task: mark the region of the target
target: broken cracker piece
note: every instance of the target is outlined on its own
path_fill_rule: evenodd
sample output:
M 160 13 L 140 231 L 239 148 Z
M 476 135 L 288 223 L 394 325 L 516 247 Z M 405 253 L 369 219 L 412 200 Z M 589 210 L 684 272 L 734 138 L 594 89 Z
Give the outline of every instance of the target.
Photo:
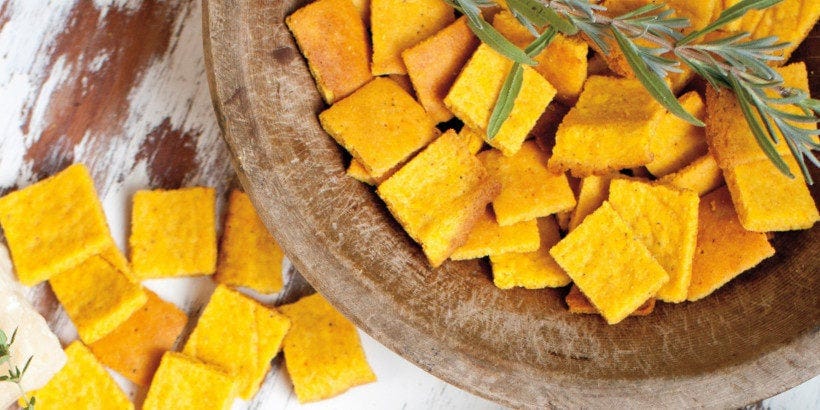
M 653 155 L 653 160 L 645 166 L 654 176 L 660 177 L 679 170 L 696 159 L 706 154 L 708 149 L 706 141 L 704 127 L 699 127 L 682 120 L 674 114 L 667 112 L 661 119 L 656 130 L 655 137 L 650 140 L 650 144 Z M 705 105 L 699 94 L 695 90 L 685 94 L 678 99 L 681 106 L 696 118 L 703 120 L 705 116 Z
M 541 289 L 547 287 L 561 287 L 570 283 L 570 279 L 550 255 L 548 250 L 560 240 L 560 234 L 553 216 L 541 218 L 537 221 L 540 239 L 540 246 L 537 251 L 525 253 L 508 253 L 490 256 L 494 284 L 501 289 L 509 289 L 517 286 L 529 289 Z
M 217 272 L 214 278 L 217 282 L 232 286 L 240 286 L 249 288 L 264 294 L 276 293 L 282 289 L 282 265 L 284 254 L 259 217 L 247 194 L 237 190 L 233 190 L 230 195 L 218 260 Z
M 682 169 L 674 173 L 666 175 L 656 182 L 682 190 L 687 189 L 698 193 L 700 197 L 723 185 L 724 183 L 723 173 L 712 155 L 707 153 Z
M 368 364 L 355 326 L 337 311 L 318 293 L 303 298 L 292 304 L 281 306 L 280 310 L 292 321 L 292 327 L 285 337 L 284 344 L 285 364 L 294 386 L 297 397 L 301 404 L 320 400 L 335 396 L 353 387 L 375 381 L 376 377 Z
M 579 314 L 600 314 L 598 310 L 591 304 L 589 300 L 580 290 L 576 285 L 572 285 L 569 292 L 565 297 L 565 304 L 566 302 L 570 313 Z M 649 299 L 634 312 L 630 313 L 630 316 L 646 316 L 653 312 L 657 300 L 654 297 Z
M 456 260 L 474 259 L 494 255 L 499 255 L 509 253 L 524 253 L 537 251 L 540 246 L 540 240 L 537 223 L 535 219 L 520 222 L 506 226 L 501 226 L 497 223 L 495 215 L 488 207 L 484 212 L 470 232 L 466 242 L 452 253 L 451 259 Z

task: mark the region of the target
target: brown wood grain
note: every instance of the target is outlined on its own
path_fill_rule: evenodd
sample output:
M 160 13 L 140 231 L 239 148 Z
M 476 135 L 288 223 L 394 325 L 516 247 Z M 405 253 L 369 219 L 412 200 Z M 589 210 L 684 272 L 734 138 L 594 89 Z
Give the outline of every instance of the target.
M 247 189 L 267 225 L 308 281 L 356 324 L 385 345 L 436 376 L 475 393 L 514 407 L 724 407 L 742 405 L 780 392 L 820 373 L 820 306 L 817 293 L 820 256 L 814 250 L 820 239 L 820 228 L 776 235 L 774 242 L 779 254 L 703 301 L 676 305 L 661 304 L 649 318 L 630 318 L 616 326 L 607 326 L 600 318 L 567 314 L 559 291 L 499 290 L 492 285 L 487 266 L 474 262 L 451 262 L 431 271 L 417 246 L 407 237 L 372 191 L 344 175 L 343 151 L 320 129 L 316 116 L 323 106 L 306 66 L 282 20 L 306 1 L 210 0 L 205 2 L 205 47 L 214 104 L 243 186 Z

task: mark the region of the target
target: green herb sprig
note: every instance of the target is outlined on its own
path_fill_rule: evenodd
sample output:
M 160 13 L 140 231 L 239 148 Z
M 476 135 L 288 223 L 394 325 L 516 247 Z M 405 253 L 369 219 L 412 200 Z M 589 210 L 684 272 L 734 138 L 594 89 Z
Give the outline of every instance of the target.
M 0 365 L 8 363 L 9 367 L 8 374 L 0 376 L 0 382 L 8 382 L 16 384 L 20 391 L 25 405 L 22 410 L 34 410 L 36 400 L 35 397 L 28 398 L 21 384 L 22 380 L 32 361 L 33 357 L 29 357 L 22 369 L 17 366 L 12 367 L 10 362 L 11 356 L 11 349 L 18 333 L 16 328 L 9 339 L 4 331 L 0 328 Z
M 681 106 L 665 79 L 671 73 L 681 72 L 682 62 L 718 90 L 725 89 L 735 94 L 748 124 L 760 148 L 779 170 L 790 178 L 795 178 L 775 146 L 782 137 L 797 162 L 806 181 L 813 184 L 806 160 L 820 168 L 820 162 L 813 152 L 820 148 L 814 139 L 820 132 L 812 127 L 801 127 L 795 124 L 817 124 L 820 111 L 820 100 L 812 99 L 805 91 L 783 86 L 783 79 L 767 62 L 783 59 L 774 53 L 789 45 L 773 37 L 751 40 L 748 33 L 734 34 L 704 41 L 704 37 L 753 10 L 763 10 L 783 0 L 743 0 L 722 12 L 717 20 L 702 29 L 683 35 L 683 30 L 691 26 L 687 19 L 673 17 L 675 11 L 662 4 L 651 4 L 616 17 L 605 16 L 606 7 L 583 0 L 506 0 L 507 7 L 515 18 L 535 36 L 536 40 L 524 50 L 515 46 L 483 19 L 480 9 L 497 5 L 491 0 L 444 0 L 468 17 L 469 26 L 479 39 L 515 63 L 503 85 L 489 121 L 487 136 L 492 139 L 510 114 L 513 103 L 520 91 L 523 65 L 535 65 L 534 57 L 547 46 L 557 32 L 567 35 L 582 33 L 606 54 L 614 42 L 624 55 L 636 77 L 656 100 L 672 113 L 690 123 L 699 126 L 705 125 Z

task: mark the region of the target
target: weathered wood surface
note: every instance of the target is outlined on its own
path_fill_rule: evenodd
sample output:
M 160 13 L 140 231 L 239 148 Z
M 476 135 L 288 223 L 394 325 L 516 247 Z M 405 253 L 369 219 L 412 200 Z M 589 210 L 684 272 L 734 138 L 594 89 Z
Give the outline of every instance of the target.
M 344 157 L 339 147 L 320 129 L 316 116 L 323 106 L 305 64 L 282 19 L 306 1 L 210 0 L 205 2 L 206 55 L 217 111 L 240 178 L 272 231 L 310 282 L 365 331 L 431 373 L 491 399 L 517 407 L 676 407 L 740 405 L 780 392 L 820 373 L 820 306 L 817 293 L 820 256 L 815 251 L 820 229 L 779 235 L 774 240 L 779 255 L 697 304 L 661 305 L 653 315 L 609 327 L 595 317 L 568 315 L 556 291 L 497 290 L 491 283 L 487 267 L 475 262 L 450 263 L 431 271 L 420 252 L 367 187 L 344 176 Z
M 221 207 L 226 191 L 236 183 L 226 146 L 220 136 L 209 93 L 202 50 L 201 7 L 197 0 L 140 1 L 136 0 L 0 0 L 0 194 L 25 186 L 74 162 L 84 162 L 91 170 L 117 243 L 124 248 L 128 227 L 131 195 L 138 189 L 206 185 L 218 188 Z M 312 408 L 451 408 L 490 409 L 498 406 L 435 379 L 362 333 L 365 350 L 380 381 L 354 390 L 337 398 L 314 404 Z M 207 301 L 214 284 L 207 278 L 148 281 L 145 285 L 195 316 Z M 252 403 L 237 402 L 236 408 L 273 409 L 299 409 L 280 357 L 276 361 L 260 393 Z M 30 289 L 28 295 L 65 344 L 76 338 L 76 332 L 46 284 Z M 311 288 L 293 271 L 287 270 L 288 288 L 281 294 L 263 298 L 273 305 L 309 292 Z M 145 393 L 121 378 L 117 378 L 138 404 Z

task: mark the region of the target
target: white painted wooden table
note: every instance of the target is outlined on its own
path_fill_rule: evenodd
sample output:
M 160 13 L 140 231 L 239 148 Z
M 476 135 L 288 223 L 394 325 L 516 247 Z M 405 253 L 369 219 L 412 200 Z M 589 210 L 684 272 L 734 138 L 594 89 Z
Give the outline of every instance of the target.
M 226 148 L 221 140 L 209 98 L 202 54 L 200 3 L 195 0 L 0 0 L 0 194 L 25 186 L 74 162 L 84 162 L 91 169 L 115 238 L 124 248 L 132 193 L 139 189 L 199 185 L 215 186 L 220 194 L 220 210 L 227 190 L 235 184 Z M 354 389 L 336 398 L 304 406 L 298 405 L 279 356 L 256 399 L 249 403 L 237 402 L 235 408 L 272 409 L 408 408 L 413 409 L 490 409 L 498 406 L 436 379 L 388 350 L 362 332 L 363 348 L 380 381 Z M 146 281 L 146 286 L 195 315 L 207 300 L 213 286 L 209 278 Z M 45 284 L 29 290 L 29 295 L 65 344 L 77 334 Z M 762 403 L 763 407 L 820 409 L 820 376 L 800 386 Z M 138 403 L 144 394 L 118 376 L 118 380 Z

